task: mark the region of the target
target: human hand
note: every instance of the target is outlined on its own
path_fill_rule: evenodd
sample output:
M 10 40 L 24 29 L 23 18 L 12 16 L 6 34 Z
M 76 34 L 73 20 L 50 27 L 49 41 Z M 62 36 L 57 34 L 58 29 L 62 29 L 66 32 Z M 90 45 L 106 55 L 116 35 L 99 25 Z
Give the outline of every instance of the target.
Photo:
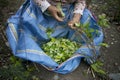
M 75 23 L 79 23 L 80 21 L 81 15 L 77 13 L 75 13 L 72 20 L 68 22 L 68 26 L 73 29 L 76 29 Z
M 63 21 L 63 17 L 61 11 L 54 6 L 49 6 L 48 9 L 47 9 L 54 18 L 59 21 Z

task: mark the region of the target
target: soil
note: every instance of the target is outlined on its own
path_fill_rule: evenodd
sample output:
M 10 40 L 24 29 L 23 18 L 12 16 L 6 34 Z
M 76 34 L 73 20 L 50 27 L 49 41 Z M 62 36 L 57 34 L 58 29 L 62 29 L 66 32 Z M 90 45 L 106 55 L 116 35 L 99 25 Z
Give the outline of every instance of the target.
M 106 74 L 115 73 L 120 73 L 120 33 L 117 29 L 119 25 L 120 26 L 119 22 L 117 22 L 113 21 L 113 16 L 112 19 L 110 17 L 110 28 L 105 28 L 103 29 L 104 33 L 104 42 L 108 43 L 109 45 L 109 47 L 107 48 L 102 47 L 100 51 L 101 51 L 101 56 L 99 58 L 104 64 L 103 69 L 108 73 Z M 85 62 L 82 59 L 82 61 L 78 68 L 74 71 L 70 73 L 65 75 L 57 74 L 58 73 L 51 72 L 47 70 L 43 67 L 37 64 L 38 71 L 34 72 L 33 75 L 37 75 L 39 79 L 40 80 L 72 80 L 109 80 L 109 78 L 104 79 L 101 77 L 97 75 L 96 75 L 95 79 L 92 75 L 90 71 L 88 71 L 89 67 L 89 65 Z M 18 2 L 14 0 L 10 1 L 11 0 L 6 0 L 2 2 L 4 3 L 4 5 L 2 4 L 1 6 L 2 1 L 0 1 L 0 11 L 1 9 L 0 18 L 0 31 L 4 31 L 2 32 L 5 33 L 6 26 L 5 25 L 8 18 L 16 12 L 19 7 L 23 2 L 25 0 L 17 0 L 21 2 Z M 12 55 L 10 49 L 6 46 L 7 42 L 6 37 L 5 39 L 1 33 L 0 35 L 0 67 L 4 67 L 2 66 L 9 64 L 9 62 L 8 58 Z M 99 3 L 94 6 L 94 1 L 93 4 L 88 8 L 92 9 L 92 6 L 94 10 L 91 11 L 96 15 L 101 14 L 102 12 L 102 10 L 98 11 L 98 9 L 102 9 L 100 7 L 102 7 L 102 2 L 103 1 L 104 3 L 104 0 L 102 0 L 97 2 Z M 1 77 L 0 78 L 1 80 L 3 80 Z M 98 5 L 98 6 L 96 8 L 96 5 Z M 115 13 L 111 13 L 112 15 Z M 101 6 L 100 5 L 99 4 L 100 4 L 101 4 Z M 109 14 L 109 11 L 108 12 Z M 87 72 L 89 73 L 86 73 Z

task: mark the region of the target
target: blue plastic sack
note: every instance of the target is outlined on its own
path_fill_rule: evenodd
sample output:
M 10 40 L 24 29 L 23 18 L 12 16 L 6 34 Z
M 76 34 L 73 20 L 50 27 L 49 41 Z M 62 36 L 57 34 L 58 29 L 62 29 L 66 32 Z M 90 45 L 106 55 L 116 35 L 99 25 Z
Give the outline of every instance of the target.
M 11 16 L 8 20 L 8 26 L 6 30 L 8 40 L 11 48 L 14 55 L 21 58 L 35 62 L 42 65 L 49 70 L 52 71 L 63 74 L 69 73 L 76 69 L 79 65 L 81 60 L 81 58 L 85 58 L 87 56 L 91 57 L 93 56 L 92 49 L 88 48 L 84 41 L 79 39 L 81 39 L 81 37 L 75 33 L 77 32 L 71 29 L 71 28 L 67 26 L 67 22 L 72 18 L 73 14 L 73 10 L 74 6 L 72 5 L 68 5 L 63 7 L 63 12 L 64 12 L 66 16 L 64 21 L 63 22 L 59 22 L 57 21 L 46 12 L 44 13 L 42 13 L 40 8 L 31 0 L 26 0 L 26 1 L 20 8 L 16 13 L 15 15 Z M 72 57 L 61 64 L 60 65 L 58 64 L 48 56 L 47 56 L 41 48 L 41 44 L 46 43 L 49 39 L 46 33 L 46 29 L 49 28 L 55 29 L 54 30 L 54 31 L 51 35 L 52 37 L 59 38 L 65 37 L 69 39 L 74 41 L 78 41 L 83 44 L 75 53 Z M 103 40 L 103 36 L 102 29 L 98 26 L 96 21 L 92 15 L 89 10 L 85 9 L 80 21 L 83 25 L 84 24 L 89 21 L 90 25 L 89 27 L 93 28 L 99 32 L 99 35 L 96 35 L 93 40 L 94 45 L 96 49 L 96 55 L 99 55 L 99 51 L 100 47 L 99 45 Z M 90 65 L 91 62 L 91 59 L 88 58 L 87 61 Z

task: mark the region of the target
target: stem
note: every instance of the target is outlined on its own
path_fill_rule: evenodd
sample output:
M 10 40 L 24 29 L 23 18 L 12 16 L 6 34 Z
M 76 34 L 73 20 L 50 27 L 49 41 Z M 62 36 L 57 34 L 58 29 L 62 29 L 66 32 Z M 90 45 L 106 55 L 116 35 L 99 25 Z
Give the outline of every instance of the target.
M 94 79 L 95 78 L 95 74 L 93 70 L 91 68 L 91 72 Z
M 96 59 L 96 50 L 93 44 L 90 43 L 93 42 L 92 40 L 87 37 L 86 33 L 84 32 L 83 31 L 83 30 L 76 28 L 73 30 L 77 30 L 80 34 L 81 38 L 84 40 L 87 45 L 88 48 L 91 49 L 90 47 L 91 46 L 92 47 L 93 51 L 93 57 L 94 59 L 90 58 L 93 62 L 92 63 L 95 61 L 93 60 Z M 85 34 L 85 35 L 87 39 L 87 40 L 81 35 L 84 34 Z M 89 45 L 90 45 L 90 46 L 89 46 Z

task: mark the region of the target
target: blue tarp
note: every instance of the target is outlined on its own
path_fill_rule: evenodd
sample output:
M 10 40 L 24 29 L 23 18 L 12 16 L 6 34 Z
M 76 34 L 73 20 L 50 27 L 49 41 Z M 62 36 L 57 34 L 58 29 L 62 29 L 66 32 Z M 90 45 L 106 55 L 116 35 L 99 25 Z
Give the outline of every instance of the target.
M 92 48 L 88 48 L 84 41 L 81 38 L 77 33 L 76 35 L 76 31 L 71 29 L 68 25 L 67 27 L 67 23 L 71 18 L 72 20 L 73 12 L 72 14 L 74 6 L 72 5 L 68 5 L 63 7 L 63 11 L 65 14 L 66 15 L 64 20 L 63 22 L 59 22 L 57 21 L 51 16 L 46 12 L 44 13 L 42 13 L 40 8 L 31 0 L 27 0 L 24 3 L 16 13 L 15 15 L 11 16 L 8 20 L 8 26 L 6 30 L 8 40 L 11 48 L 14 55 L 20 58 L 21 58 L 35 62 L 42 65 L 49 70 L 59 73 L 64 74 L 69 73 L 76 69 L 79 66 L 81 59 L 87 56 L 92 57 L 93 55 Z M 74 54 L 71 58 L 59 65 L 47 55 L 45 53 L 41 48 L 42 47 L 40 46 L 50 40 L 46 33 L 47 28 L 50 28 L 54 30 L 54 32 L 50 35 L 55 38 L 60 38 L 65 37 L 71 40 L 76 41 L 77 41 L 83 44 Z M 93 39 L 93 43 L 95 47 L 96 53 L 96 55 L 99 55 L 99 51 L 100 47 L 99 45 L 103 40 L 103 35 L 102 30 L 100 26 L 98 26 L 96 21 L 92 15 L 89 10 L 85 9 L 80 21 L 81 24 L 86 24 L 84 23 L 88 22 L 90 23 L 89 27 L 94 28 L 92 29 L 98 30 L 99 35 L 97 34 L 95 35 Z M 87 58 L 87 62 L 90 64 L 91 63 L 91 59 L 89 58 Z

